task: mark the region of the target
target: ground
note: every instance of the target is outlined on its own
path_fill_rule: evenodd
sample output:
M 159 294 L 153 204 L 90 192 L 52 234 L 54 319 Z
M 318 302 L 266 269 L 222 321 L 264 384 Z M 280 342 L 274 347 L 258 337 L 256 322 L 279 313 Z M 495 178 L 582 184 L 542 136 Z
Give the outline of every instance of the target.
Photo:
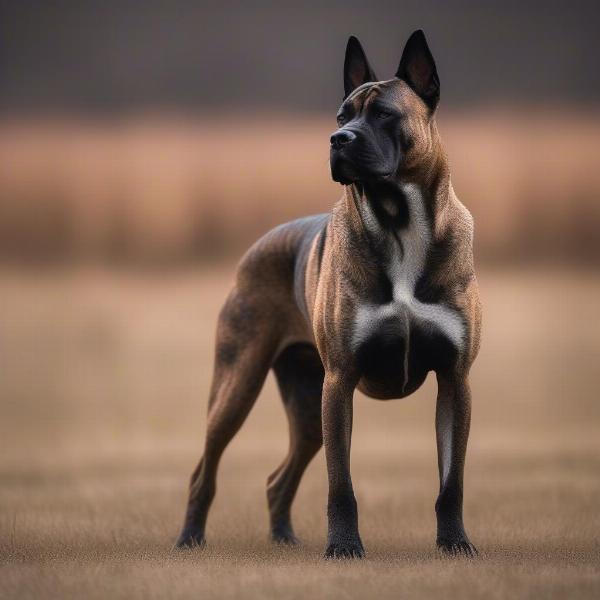
M 431 377 L 417 394 L 400 402 L 376 402 L 357 395 L 351 464 L 367 558 L 361 562 L 324 561 L 326 486 L 323 452 L 315 459 L 302 483 L 293 513 L 301 548 L 273 547 L 268 540 L 265 480 L 285 454 L 287 437 L 284 415 L 271 377 L 245 426 L 224 456 L 204 550 L 178 552 L 172 548 L 183 518 L 187 481 L 202 448 L 216 315 L 232 274 L 231 266 L 146 275 L 88 269 L 45 272 L 3 271 L 0 275 L 0 597 L 5 598 L 316 598 L 418 598 L 435 596 L 473 598 L 598 598 L 600 594 L 600 409 L 596 389 L 600 349 L 600 281 L 594 272 L 544 268 L 512 270 L 486 269 L 480 276 L 485 313 L 483 345 L 472 375 L 474 401 L 472 431 L 466 467 L 465 520 L 467 530 L 481 552 L 476 560 L 442 558 L 436 553 L 434 506 L 437 478 L 433 417 L 435 386 Z

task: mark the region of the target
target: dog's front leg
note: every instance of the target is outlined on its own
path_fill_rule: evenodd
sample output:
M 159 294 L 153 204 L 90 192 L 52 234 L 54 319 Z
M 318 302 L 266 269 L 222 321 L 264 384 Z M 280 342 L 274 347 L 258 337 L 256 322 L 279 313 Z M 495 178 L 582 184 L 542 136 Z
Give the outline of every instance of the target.
M 440 549 L 451 554 L 464 554 L 471 556 L 478 551 L 470 542 L 464 530 L 462 513 L 463 499 L 463 475 L 466 451 L 470 425 L 471 407 L 471 396 L 467 376 L 462 374 L 438 374 L 438 392 L 436 412 L 436 430 L 440 484 L 440 492 L 435 506 L 437 518 L 437 544 Z
M 328 373 L 325 377 L 323 389 L 322 405 L 323 439 L 325 448 L 329 485 L 328 508 L 328 540 L 325 554 L 325 558 L 363 558 L 364 552 L 358 529 L 358 521 L 357 506 L 352 486 L 350 471 L 350 451 L 352 427 L 353 397 L 356 379 L 345 373 Z

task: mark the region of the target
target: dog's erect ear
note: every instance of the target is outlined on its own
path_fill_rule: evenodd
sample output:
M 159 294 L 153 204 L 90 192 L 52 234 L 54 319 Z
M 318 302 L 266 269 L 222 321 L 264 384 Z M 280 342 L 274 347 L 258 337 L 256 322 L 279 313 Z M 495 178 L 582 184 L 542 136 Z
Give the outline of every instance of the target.
M 377 81 L 376 76 L 368 62 L 364 51 L 358 39 L 354 36 L 350 36 L 347 44 L 344 65 L 344 82 L 345 98 L 355 89 L 364 83 Z
M 417 30 L 410 37 L 405 46 L 397 72 L 396 77 L 403 80 L 419 95 L 432 111 L 436 108 L 440 95 L 440 84 L 435 63 L 422 30 Z

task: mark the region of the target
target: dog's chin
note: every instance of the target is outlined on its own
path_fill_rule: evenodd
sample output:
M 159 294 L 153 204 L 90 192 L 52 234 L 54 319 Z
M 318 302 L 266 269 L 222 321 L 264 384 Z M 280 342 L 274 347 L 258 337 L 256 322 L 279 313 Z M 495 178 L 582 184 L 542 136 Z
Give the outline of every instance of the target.
M 350 185 L 360 180 L 359 179 L 358 175 L 352 167 L 347 161 L 339 160 L 339 159 L 331 162 L 331 174 L 333 181 L 334 181 L 343 185 Z
M 360 171 L 347 161 L 338 160 L 331 163 L 331 176 L 334 181 L 343 185 L 373 183 L 382 182 L 388 180 L 393 176 L 393 172 L 375 171 Z
M 332 180 L 342 185 L 361 184 L 369 184 L 367 183 L 375 184 L 381 182 L 389 181 L 393 176 L 393 172 L 373 173 L 364 173 L 360 174 L 344 170 L 345 171 L 331 169 Z
M 359 179 L 357 178 L 353 178 L 338 174 L 333 174 L 332 172 L 332 180 L 344 186 L 349 185 L 351 185 L 355 183 L 359 183 Z

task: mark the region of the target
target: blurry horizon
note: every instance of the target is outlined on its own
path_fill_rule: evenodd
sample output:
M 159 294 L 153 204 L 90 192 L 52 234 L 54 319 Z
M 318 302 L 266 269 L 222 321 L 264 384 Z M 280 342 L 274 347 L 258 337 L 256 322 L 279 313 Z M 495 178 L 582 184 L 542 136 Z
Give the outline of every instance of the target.
M 0 119 L 0 264 L 25 265 L 127 265 L 135 267 L 186 267 L 194 263 L 237 259 L 259 237 L 278 224 L 313 213 L 329 212 L 343 191 L 330 179 L 328 142 L 335 118 L 290 114 L 205 119 L 156 114 L 124 119 Z M 567 110 L 524 111 L 479 109 L 475 111 L 441 110 L 438 120 L 442 138 L 450 162 L 454 189 L 475 218 L 475 255 L 478 263 L 539 263 L 588 266 L 600 264 L 600 171 L 599 166 L 600 112 Z
M 596 29 L 600 6 L 593 2 L 531 2 L 476 3 L 464 1 L 376 2 L 319 2 L 310 8 L 267 1 L 247 3 L 148 0 L 57 2 L 0 0 L 0 264 L 113 264 L 172 266 L 239 257 L 253 241 L 277 224 L 311 213 L 329 211 L 342 192 L 330 179 L 328 142 L 342 95 L 342 75 L 345 45 L 350 33 L 359 36 L 378 76 L 386 79 L 394 74 L 405 42 L 413 29 L 424 28 L 441 77 L 440 130 L 450 161 L 455 191 L 476 218 L 476 260 L 484 262 L 540 262 L 591 265 L 600 262 L 600 75 L 595 64 L 600 45 Z

